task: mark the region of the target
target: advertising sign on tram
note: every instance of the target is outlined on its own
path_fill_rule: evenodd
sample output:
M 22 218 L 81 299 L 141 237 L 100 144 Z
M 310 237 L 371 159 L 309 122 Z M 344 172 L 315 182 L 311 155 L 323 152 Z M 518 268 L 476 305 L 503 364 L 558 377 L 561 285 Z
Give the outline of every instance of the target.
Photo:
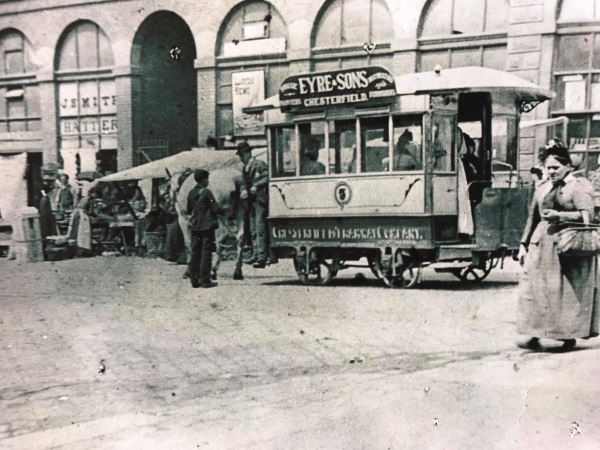
M 394 78 L 385 68 L 376 66 L 291 76 L 286 79 L 280 87 L 279 94 L 280 104 L 283 109 L 293 109 L 298 110 L 308 108 L 322 108 L 330 106 L 347 106 L 358 105 L 365 106 L 372 103 L 392 102 L 396 93 Z

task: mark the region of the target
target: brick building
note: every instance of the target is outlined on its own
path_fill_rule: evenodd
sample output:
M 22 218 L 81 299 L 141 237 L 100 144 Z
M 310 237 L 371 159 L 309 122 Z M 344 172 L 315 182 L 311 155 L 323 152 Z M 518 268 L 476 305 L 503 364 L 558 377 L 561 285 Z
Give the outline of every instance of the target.
M 565 115 L 569 116 L 569 144 L 574 151 L 581 152 L 588 171 L 596 171 L 600 154 L 600 0 L 585 0 L 246 0 L 168 0 L 1 0 L 0 5 L 0 155 L 27 153 L 30 204 L 35 204 L 41 165 L 53 163 L 66 168 L 79 164 L 81 170 L 93 170 L 95 163 L 108 170 L 122 170 L 152 158 L 204 145 L 209 140 L 221 148 L 234 146 L 240 139 L 259 142 L 265 139 L 251 116 L 242 114 L 241 107 L 275 94 L 288 73 L 380 64 L 399 74 L 432 69 L 437 63 L 444 67 L 478 65 L 510 71 L 557 92 L 557 99 L 535 109 L 526 119 L 544 119 Z M 523 158 L 531 159 L 547 134 L 523 130 L 521 142 Z

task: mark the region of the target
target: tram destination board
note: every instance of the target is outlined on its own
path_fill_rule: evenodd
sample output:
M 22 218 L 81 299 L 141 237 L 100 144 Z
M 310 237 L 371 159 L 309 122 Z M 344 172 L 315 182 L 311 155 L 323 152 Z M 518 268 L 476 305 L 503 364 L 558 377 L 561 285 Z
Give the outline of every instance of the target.
M 287 77 L 280 87 L 279 96 L 281 108 L 285 110 L 299 110 L 340 106 L 359 105 L 363 106 L 383 104 L 392 102 L 396 94 L 396 90 L 394 78 L 386 68 L 375 66 L 368 67 L 298 75 Z
M 418 248 L 431 248 L 431 235 L 430 220 L 423 218 L 399 219 L 387 217 L 385 218 L 357 218 L 345 219 L 321 218 L 317 220 L 311 219 L 270 219 L 270 225 L 271 241 L 274 246 L 308 241 L 312 242 L 336 244 L 375 244 L 383 242 L 393 242 Z

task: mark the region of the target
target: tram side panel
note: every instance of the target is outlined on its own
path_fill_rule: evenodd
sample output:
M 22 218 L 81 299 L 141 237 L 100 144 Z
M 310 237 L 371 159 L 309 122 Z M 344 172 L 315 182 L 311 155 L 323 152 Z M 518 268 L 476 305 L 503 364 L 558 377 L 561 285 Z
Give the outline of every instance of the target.
M 431 218 L 424 215 L 425 186 L 423 173 L 413 174 L 398 174 L 378 176 L 271 181 L 270 186 L 270 212 L 269 216 L 271 247 L 279 257 L 289 257 L 299 248 L 346 248 L 350 253 L 354 249 L 376 249 L 386 247 L 397 247 L 423 249 L 432 249 Z

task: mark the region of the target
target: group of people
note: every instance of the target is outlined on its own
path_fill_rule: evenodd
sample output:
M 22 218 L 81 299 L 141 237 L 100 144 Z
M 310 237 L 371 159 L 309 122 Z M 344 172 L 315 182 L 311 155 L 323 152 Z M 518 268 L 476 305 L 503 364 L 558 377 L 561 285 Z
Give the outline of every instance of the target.
M 199 169 L 194 172 L 194 178 L 197 185 L 188 193 L 186 214 L 190 217 L 192 237 L 188 273 L 192 287 L 211 288 L 216 286 L 212 272 L 212 254 L 215 249 L 215 230 L 219 227 L 218 216 L 226 212 L 218 204 L 212 192 L 209 188 L 209 178 L 210 174 L 207 170 Z M 254 157 L 252 153 L 252 148 L 247 142 L 243 142 L 238 145 L 236 152 L 243 164 L 240 199 L 247 203 L 247 209 L 252 225 L 253 254 L 251 259 L 245 262 L 256 268 L 265 268 L 269 260 L 266 228 L 268 189 L 268 167 L 265 162 Z M 238 263 L 233 278 L 238 281 L 243 279 L 241 269 Z M 243 247 L 245 240 L 245 236 L 241 233 L 238 245 Z
M 62 173 L 56 178 L 52 176 L 47 176 L 43 179 L 42 194 L 39 205 L 40 223 L 40 231 L 42 242 L 46 243 L 49 236 L 65 234 L 71 239 L 75 241 L 80 254 L 92 254 L 92 220 L 99 220 L 110 221 L 121 214 L 129 214 L 130 210 L 123 200 L 123 196 L 127 197 L 130 208 L 137 213 L 143 212 L 147 206 L 145 198 L 139 186 L 133 184 L 124 186 L 122 195 L 113 184 L 109 183 L 94 185 L 88 180 L 78 180 L 78 188 L 71 184 L 69 175 Z

